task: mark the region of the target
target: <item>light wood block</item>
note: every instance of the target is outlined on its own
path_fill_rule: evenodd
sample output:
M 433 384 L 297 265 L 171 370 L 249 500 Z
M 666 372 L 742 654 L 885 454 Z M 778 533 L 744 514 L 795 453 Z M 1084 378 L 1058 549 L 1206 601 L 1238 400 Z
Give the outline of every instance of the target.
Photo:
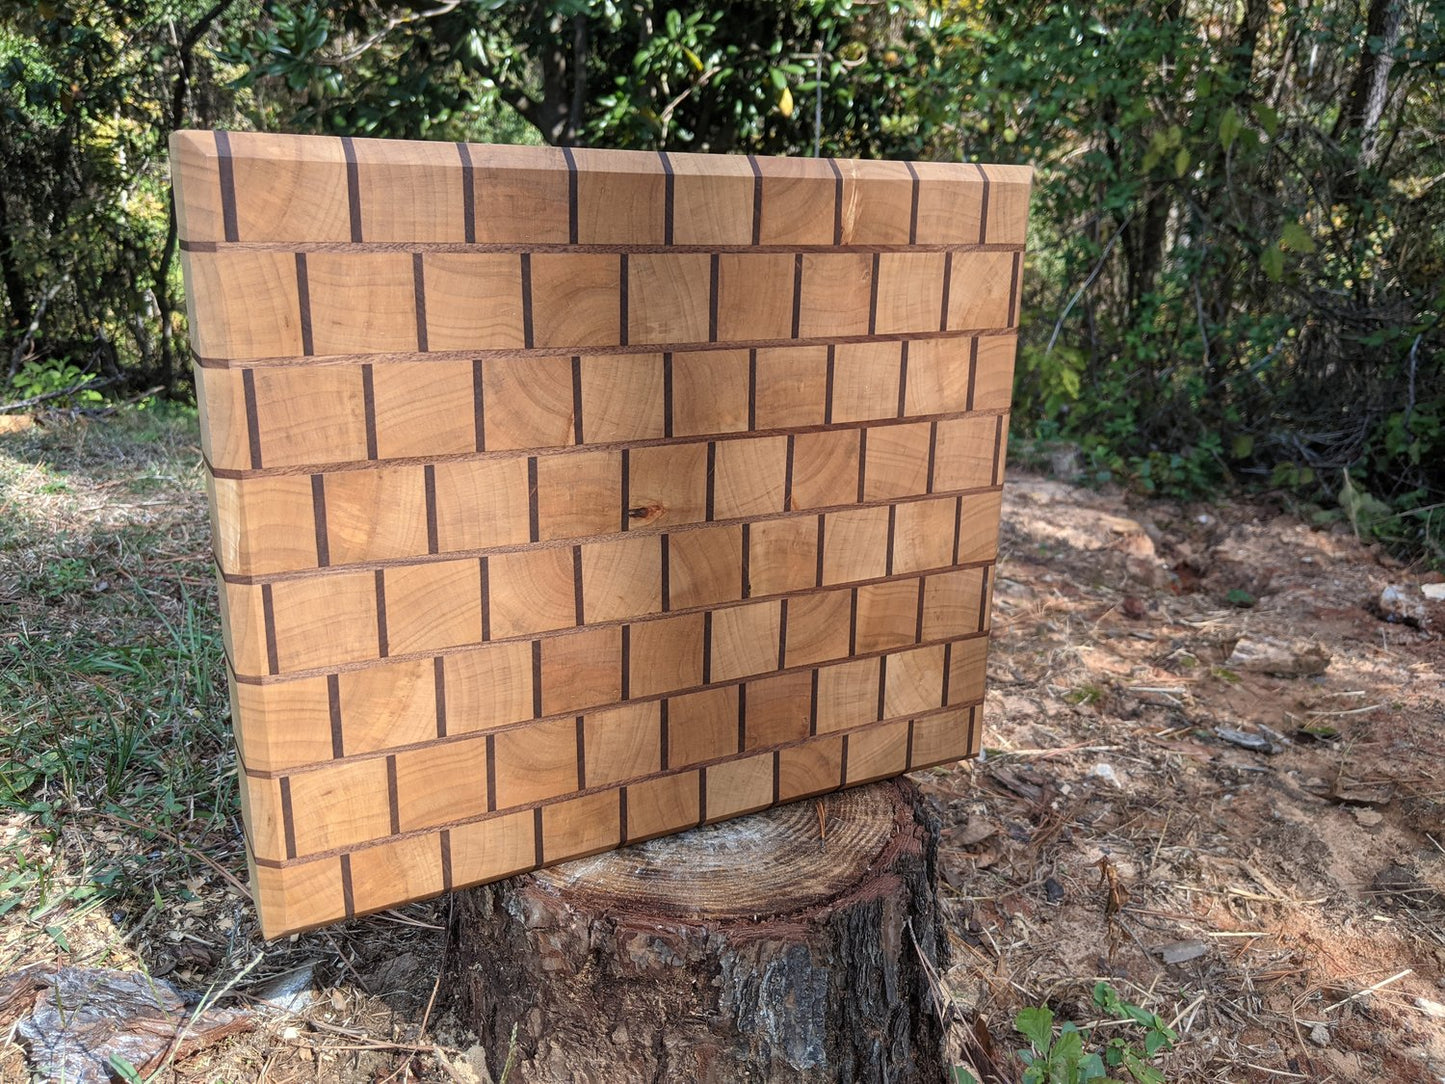
M 438 835 L 426 835 L 392 841 L 354 851 L 347 857 L 353 911 L 363 913 L 389 907 L 399 888 L 411 899 L 422 899 L 439 894 L 445 888 Z
M 806 739 L 809 735 L 813 713 L 813 672 L 804 670 L 755 678 L 745 683 L 743 690 L 747 706 L 742 747 L 747 750 L 766 749 Z
M 619 662 L 622 632 L 619 627 L 591 628 L 541 641 L 541 708 L 544 715 L 572 714 L 582 710 L 617 702 L 621 695 L 622 676 Z
M 851 785 L 888 777 L 909 769 L 909 745 L 910 721 L 899 721 L 849 735 L 849 754 L 846 783 Z
M 777 800 L 785 802 L 815 795 L 838 789 L 843 783 L 843 752 L 845 739 L 823 737 L 805 745 L 786 748 L 777 752 Z
M 859 586 L 856 590 L 856 616 L 853 622 L 853 648 L 859 652 L 887 651 L 911 645 L 921 639 L 926 640 L 941 638 L 928 635 L 926 619 L 923 628 L 919 627 L 919 599 L 920 581 L 909 579 L 896 579 Z
M 912 205 L 913 173 L 908 163 L 885 161 L 854 161 L 839 164 L 844 175 L 842 221 L 842 240 L 844 244 L 873 245 L 904 245 L 914 243 L 915 226 Z
M 699 772 L 688 771 L 651 779 L 627 786 L 627 840 L 635 842 L 675 832 L 696 825 L 699 820 Z
M 762 430 L 806 427 L 824 424 L 827 412 L 827 388 L 828 350 L 823 347 L 801 347 L 797 348 L 765 348 L 757 350 L 755 362 L 755 427 Z
M 735 754 L 739 748 L 739 686 L 730 685 L 668 698 L 668 765 L 672 768 L 686 767 Z
M 798 435 L 794 441 L 791 501 L 791 508 L 806 509 L 850 504 L 858 501 L 860 444 L 860 430 L 845 429 Z
M 750 356 L 748 351 L 737 350 L 673 353 L 671 361 L 672 413 L 672 434 L 677 437 L 740 432 L 749 429 Z
M 1026 227 L 1028 170 L 957 163 L 851 162 L 186 132 L 171 140 L 177 205 L 248 846 L 264 932 L 273 936 L 968 754 L 977 748 Z
M 693 688 L 702 684 L 706 615 L 701 612 L 637 623 L 627 627 L 628 695 L 635 697 L 643 697 Z

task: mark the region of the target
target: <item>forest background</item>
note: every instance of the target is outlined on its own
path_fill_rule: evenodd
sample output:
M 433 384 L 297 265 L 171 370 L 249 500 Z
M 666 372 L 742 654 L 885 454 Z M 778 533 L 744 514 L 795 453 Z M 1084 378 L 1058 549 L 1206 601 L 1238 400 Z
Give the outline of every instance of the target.
M 1155 0 L 1082 4 L 1024 0 L 906 0 L 664 4 L 426 0 L 413 5 L 236 0 L 13 1 L 0 8 L 0 411 L 103 411 L 125 401 L 163 412 L 193 396 L 165 145 L 174 128 L 215 127 L 488 142 L 525 142 L 713 152 L 1024 162 L 1037 168 L 1014 417 L 1015 456 L 1052 458 L 1067 473 L 1190 498 L 1241 485 L 1272 489 L 1318 520 L 1347 519 L 1360 535 L 1445 567 L 1445 2 L 1441 0 Z

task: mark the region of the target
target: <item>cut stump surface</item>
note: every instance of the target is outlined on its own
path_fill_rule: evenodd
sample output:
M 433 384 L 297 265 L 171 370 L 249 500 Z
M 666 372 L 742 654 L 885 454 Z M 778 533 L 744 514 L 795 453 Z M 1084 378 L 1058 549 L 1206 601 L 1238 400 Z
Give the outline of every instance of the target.
M 866 786 L 610 852 L 460 894 L 453 929 L 459 972 L 459 1016 L 476 1030 L 499 1076 L 516 1025 L 516 1079 L 532 1083 L 696 1080 L 706 1082 L 934 1081 L 942 1079 L 941 1030 L 927 971 L 947 962 L 934 887 L 938 826 L 912 785 L 900 780 Z

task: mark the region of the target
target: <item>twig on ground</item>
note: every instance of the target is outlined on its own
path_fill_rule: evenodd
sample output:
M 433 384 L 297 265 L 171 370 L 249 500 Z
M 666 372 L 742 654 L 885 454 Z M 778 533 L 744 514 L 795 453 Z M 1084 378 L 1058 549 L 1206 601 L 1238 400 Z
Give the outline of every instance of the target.
M 1321 1012 L 1328 1012 L 1340 1007 L 1349 1002 L 1377 991 L 1413 973 L 1413 969 L 1407 968 L 1393 975 L 1332 1004 L 1324 1008 Z

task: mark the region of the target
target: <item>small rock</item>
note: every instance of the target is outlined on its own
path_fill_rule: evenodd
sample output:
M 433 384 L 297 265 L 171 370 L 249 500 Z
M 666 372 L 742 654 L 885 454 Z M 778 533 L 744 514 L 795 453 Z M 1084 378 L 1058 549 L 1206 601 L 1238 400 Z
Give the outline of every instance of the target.
M 288 1013 L 300 1012 L 310 1004 L 313 998 L 314 963 L 307 963 L 265 982 L 252 991 L 252 996 L 262 1002 Z
M 1137 620 L 1144 618 L 1147 614 L 1147 608 L 1145 604 L 1140 598 L 1130 595 L 1123 600 L 1122 610 L 1126 617 Z
M 1227 668 L 1241 672 L 1258 673 L 1286 677 L 1306 677 L 1323 673 L 1331 661 L 1331 655 L 1318 644 L 1300 642 L 1292 643 L 1269 639 L 1246 636 L 1237 641 L 1225 664 Z
M 1386 622 L 1403 624 L 1422 629 L 1428 627 L 1428 617 L 1423 603 L 1411 597 L 1404 588 L 1394 584 L 1385 586 L 1376 600 L 1373 607 L 1376 615 Z
M 1122 783 L 1112 765 L 1105 762 L 1099 762 L 1093 766 L 1089 773 L 1090 777 L 1096 777 L 1104 780 L 1116 787 L 1122 787 Z
M 484 1049 L 479 1045 L 473 1045 L 450 1063 L 450 1074 L 458 1084 L 493 1084 L 493 1079 L 488 1069 Z
M 1283 752 L 1283 745 L 1275 743 L 1266 733 L 1252 734 L 1228 727 L 1216 726 L 1213 733 L 1222 740 L 1252 751 L 1273 755 Z
M 1316 1023 L 1311 1030 L 1309 1034 L 1310 1041 L 1319 1046 L 1324 1047 L 1329 1045 L 1331 1038 L 1329 1030 L 1324 1023 Z
M 1437 583 L 1422 584 L 1421 590 L 1426 599 L 1433 601 L 1445 601 L 1445 583 Z
M 971 848 L 996 834 L 998 830 L 997 826 L 983 817 L 977 816 L 970 816 L 964 825 L 952 835 L 952 841 L 965 848 Z
M 1440 1019 L 1445 1019 L 1445 1005 L 1435 1001 L 1422 997 L 1415 998 L 1415 1005 L 1427 1015 Z
M 1362 807 L 1354 809 L 1354 814 L 1355 818 L 1360 825 L 1368 828 L 1377 826 L 1384 821 L 1384 816 L 1376 810 Z
M 623 1046 L 628 1042 L 630 1035 L 625 1023 L 619 1023 L 610 1036 L 612 1041 L 616 1045 Z
M 1155 557 L 1126 553 L 1125 560 L 1125 571 L 1130 578 L 1151 588 L 1158 590 L 1171 588 L 1176 580 L 1168 567 Z M 1141 535 L 1135 536 L 1144 542 L 1148 541 L 1147 536 Z
M 1066 894 L 1065 890 L 1061 883 L 1052 876 L 1046 878 L 1043 886 L 1046 898 L 1049 903 L 1054 904 L 1060 903 L 1064 898 Z

